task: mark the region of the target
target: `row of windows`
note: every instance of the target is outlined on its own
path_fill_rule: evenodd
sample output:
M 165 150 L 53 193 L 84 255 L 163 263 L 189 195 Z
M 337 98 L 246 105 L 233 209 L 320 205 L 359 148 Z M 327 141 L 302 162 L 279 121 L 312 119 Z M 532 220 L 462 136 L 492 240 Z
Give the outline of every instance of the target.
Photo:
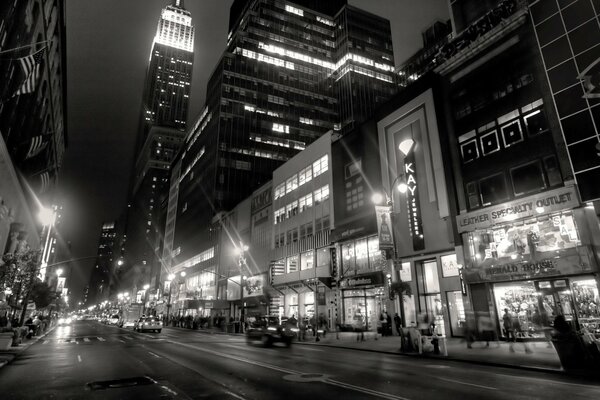
M 328 155 L 324 155 L 310 165 L 280 184 L 275 189 L 275 199 L 281 198 L 286 194 L 290 193 L 299 187 L 310 181 L 328 170 Z
M 543 101 L 540 99 L 532 103 L 519 109 L 516 109 L 504 115 L 499 117 L 495 120 L 476 129 L 468 132 L 462 135 L 458 138 L 463 162 L 466 163 L 499 151 L 503 148 L 507 148 L 525 141 L 524 130 L 531 136 L 544 132 L 548 129 L 545 112 L 542 107 Z
M 319 233 L 330 229 L 330 219 L 328 215 L 314 220 L 314 228 L 312 221 L 289 230 L 275 235 L 275 242 L 274 244 L 275 248 L 282 247 L 287 244 L 289 245 L 312 237 L 314 233 Z
M 326 185 L 302 197 L 298 200 L 290 203 L 285 206 L 280 208 L 274 212 L 274 224 L 279 223 L 296 215 L 303 212 L 313 206 L 313 201 L 316 206 L 329 198 L 329 185 Z
M 469 209 L 472 209 L 502 203 L 512 198 L 536 193 L 561 184 L 562 178 L 556 158 L 553 154 L 540 160 L 535 160 L 519 166 L 510 169 L 506 171 L 499 172 L 484 178 L 466 183 L 465 188 L 468 201 Z

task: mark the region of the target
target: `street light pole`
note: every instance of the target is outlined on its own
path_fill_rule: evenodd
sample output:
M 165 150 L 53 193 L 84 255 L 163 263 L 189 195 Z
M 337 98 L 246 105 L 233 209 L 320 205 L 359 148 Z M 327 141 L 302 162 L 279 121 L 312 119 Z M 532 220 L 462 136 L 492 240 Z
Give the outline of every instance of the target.
M 172 273 L 168 275 L 169 289 L 168 299 L 167 308 L 167 324 L 169 319 L 170 314 L 170 310 L 172 306 L 171 303 L 172 289 L 172 285 L 175 278 L 175 274 Z
M 239 258 L 238 263 L 240 271 L 240 299 L 241 303 L 240 318 L 240 323 L 243 332 L 245 325 L 245 315 L 244 292 L 244 282 L 246 278 L 244 274 L 243 268 L 245 265 L 247 269 L 245 253 L 250 248 L 241 241 L 240 242 L 240 247 L 235 249 L 239 253 Z

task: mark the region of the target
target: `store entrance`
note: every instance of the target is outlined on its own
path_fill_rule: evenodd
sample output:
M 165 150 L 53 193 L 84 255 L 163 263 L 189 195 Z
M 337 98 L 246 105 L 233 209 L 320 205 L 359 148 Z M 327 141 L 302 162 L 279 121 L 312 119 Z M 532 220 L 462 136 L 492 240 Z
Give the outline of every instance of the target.
M 564 316 L 566 321 L 570 322 L 575 329 L 575 320 L 573 300 L 568 279 L 555 279 L 557 280 L 539 281 L 534 282 L 538 294 L 538 309 L 534 311 L 534 315 L 532 316 L 533 322 L 543 326 L 552 326 L 555 319 L 558 315 Z

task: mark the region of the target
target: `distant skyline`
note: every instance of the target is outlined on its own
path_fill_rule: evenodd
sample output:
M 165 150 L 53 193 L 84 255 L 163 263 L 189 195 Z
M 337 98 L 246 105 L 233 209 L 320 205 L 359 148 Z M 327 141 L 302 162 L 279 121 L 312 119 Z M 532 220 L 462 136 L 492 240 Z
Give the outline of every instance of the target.
M 68 0 L 66 5 L 67 61 L 67 123 L 68 145 L 64 164 L 60 172 L 56 201 L 64 209 L 62 233 L 64 240 L 72 242 L 72 258 L 90 257 L 96 254 L 102 222 L 116 220 L 126 205 L 129 176 L 132 166 L 145 75 L 151 46 L 161 9 L 172 2 L 168 0 Z M 184 5 L 191 13 L 196 31 L 194 65 L 189 123 L 200 113 L 205 99 L 206 84 L 226 45 L 229 10 L 232 0 L 187 0 Z M 349 0 L 350 4 L 391 20 L 395 60 L 397 66 L 422 47 L 421 33 L 435 21 L 449 19 L 447 0 L 420 0 L 417 4 L 409 0 Z M 73 263 L 70 287 L 74 303 L 79 302 L 95 260 L 89 259 Z

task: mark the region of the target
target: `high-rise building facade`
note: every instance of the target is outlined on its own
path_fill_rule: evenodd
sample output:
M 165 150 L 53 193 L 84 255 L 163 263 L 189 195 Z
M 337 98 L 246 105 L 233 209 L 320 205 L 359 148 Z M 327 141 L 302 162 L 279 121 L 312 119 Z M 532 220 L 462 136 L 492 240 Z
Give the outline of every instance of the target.
M 238 1 L 232 7 L 227 48 L 208 83 L 206 106 L 187 136 L 181 155 L 181 169 L 178 178 L 177 214 L 172 246 L 175 265 L 202 252 L 211 235 L 208 221 L 221 211 L 231 209 L 260 185 L 270 180 L 274 170 L 329 130 L 344 132 L 368 116 L 372 109 L 396 92 L 393 76 L 393 55 L 389 21 L 347 5 L 345 1 L 333 2 L 287 1 L 272 0 Z
M 152 271 L 158 269 L 159 251 L 156 245 L 158 234 L 164 229 L 160 225 L 158 207 L 168 194 L 168 185 L 170 173 L 170 166 L 184 139 L 187 117 L 192 75 L 193 59 L 194 29 L 190 12 L 185 9 L 182 0 L 175 0 L 172 4 L 167 6 L 162 10 L 152 47 L 144 90 L 134 169 L 132 176 L 130 198 L 127 212 L 126 247 L 126 268 L 136 265 L 144 267 L 143 269 Z
M 111 275 L 114 266 L 113 255 L 115 252 L 115 245 L 118 246 L 115 222 L 107 222 L 102 225 L 98 246 L 96 261 L 89 280 L 86 301 L 86 305 L 94 305 L 108 299 Z

